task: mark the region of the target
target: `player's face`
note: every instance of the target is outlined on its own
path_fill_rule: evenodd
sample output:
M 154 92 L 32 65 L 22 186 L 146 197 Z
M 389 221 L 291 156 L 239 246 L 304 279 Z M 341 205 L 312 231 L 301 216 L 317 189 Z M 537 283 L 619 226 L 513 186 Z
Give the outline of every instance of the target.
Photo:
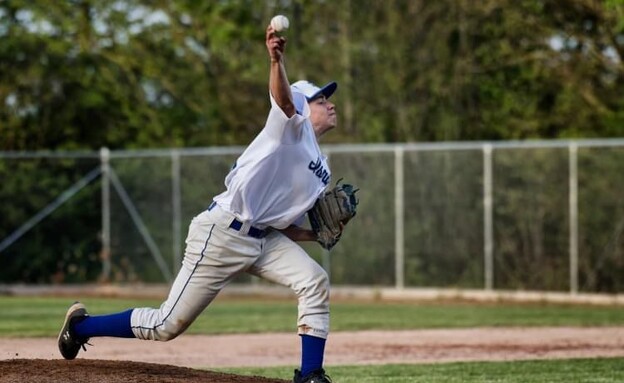
M 334 128 L 337 124 L 337 119 L 335 105 L 323 96 L 321 96 L 309 102 L 310 110 L 310 119 L 314 128 L 317 137 L 319 137 L 328 131 Z

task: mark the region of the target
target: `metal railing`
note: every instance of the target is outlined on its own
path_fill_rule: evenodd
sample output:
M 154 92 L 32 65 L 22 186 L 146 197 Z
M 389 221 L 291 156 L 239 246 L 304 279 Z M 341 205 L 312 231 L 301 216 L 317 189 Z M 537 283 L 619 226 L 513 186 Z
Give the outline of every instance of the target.
M 382 286 L 393 286 L 398 289 L 413 286 L 566 291 L 573 293 L 580 292 L 620 291 L 624 269 L 622 236 L 624 228 L 624 207 L 619 194 L 624 155 L 624 140 L 577 140 L 408 144 L 328 145 L 323 147 L 332 167 L 334 179 L 343 178 L 361 187 L 358 217 L 351 223 L 339 245 L 329 255 L 313 244 L 303 244 L 304 248 L 330 272 L 334 283 Z M 115 271 L 134 264 L 134 279 L 143 280 L 144 270 L 152 270 L 149 279 L 170 280 L 181 263 L 186 224 L 207 206 L 213 196 L 223 190 L 223 179 L 243 147 L 183 149 L 57 153 L 0 153 L 0 165 L 23 161 L 59 160 L 86 161 L 92 165 L 81 177 L 56 195 L 48 195 L 49 202 L 22 222 L 6 223 L 0 232 L 0 257 L 17 248 L 32 229 L 100 176 L 100 222 L 97 236 L 101 245 L 101 279 L 122 280 L 128 276 L 114 277 Z M 6 188 L 4 194 L 25 192 Z M 9 180 L 11 171 L 0 173 Z

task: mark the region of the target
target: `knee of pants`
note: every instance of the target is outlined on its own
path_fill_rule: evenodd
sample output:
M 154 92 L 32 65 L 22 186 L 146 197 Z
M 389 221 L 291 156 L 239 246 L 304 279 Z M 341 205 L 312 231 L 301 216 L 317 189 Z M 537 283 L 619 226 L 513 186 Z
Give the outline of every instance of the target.
M 158 320 L 159 314 L 157 310 L 150 310 L 151 312 L 145 314 L 150 320 L 137 323 L 133 325 L 133 331 L 136 337 L 140 339 L 163 341 L 169 341 L 174 339 L 181 334 L 191 325 L 183 320 L 168 318 Z
M 186 328 L 179 325 L 174 325 L 170 323 L 165 323 L 161 326 L 155 327 L 151 329 L 140 329 L 141 335 L 140 337 L 144 339 L 149 339 L 153 340 L 166 342 L 172 340 L 176 338 L 183 333 Z
M 318 265 L 310 276 L 303 281 L 298 292 L 299 297 L 314 298 L 314 301 L 321 303 L 327 303 L 329 299 L 330 286 L 329 277 L 326 271 Z
M 329 331 L 329 298 L 330 286 L 328 274 L 319 266 L 320 271 L 316 273 L 302 285 L 304 287 L 299 295 L 298 319 L 297 322 L 299 335 L 309 335 L 326 339 Z
M 182 328 L 178 326 L 172 326 L 168 325 L 160 329 L 155 330 L 155 334 L 156 334 L 158 338 L 157 340 L 166 342 L 172 340 L 176 338 L 183 333 L 186 328 Z

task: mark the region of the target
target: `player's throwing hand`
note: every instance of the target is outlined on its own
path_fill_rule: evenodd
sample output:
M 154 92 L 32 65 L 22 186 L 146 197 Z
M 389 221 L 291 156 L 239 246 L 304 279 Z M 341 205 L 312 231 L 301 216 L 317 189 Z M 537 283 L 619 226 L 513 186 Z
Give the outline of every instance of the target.
M 282 60 L 286 43 L 287 41 L 285 37 L 278 35 L 271 25 L 269 25 L 266 30 L 266 44 L 268 51 L 270 57 L 273 62 L 279 62 Z

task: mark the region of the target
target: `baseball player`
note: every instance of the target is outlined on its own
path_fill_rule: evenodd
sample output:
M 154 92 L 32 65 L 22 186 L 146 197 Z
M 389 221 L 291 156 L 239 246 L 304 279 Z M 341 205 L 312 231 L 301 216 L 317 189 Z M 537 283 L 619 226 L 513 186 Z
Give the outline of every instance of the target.
M 183 264 L 166 300 L 159 308 L 136 308 L 110 315 L 90 316 L 83 304 L 77 302 L 68 309 L 58 340 L 59 349 L 64 359 L 74 359 L 90 338 L 103 336 L 168 341 L 183 333 L 235 275 L 245 272 L 291 288 L 298 297 L 298 327 L 302 348 L 300 370 L 296 368 L 293 383 L 321 383 L 330 381 L 323 368 L 324 349 L 329 330 L 329 282 L 327 273 L 295 241 L 316 240 L 315 234 L 302 226 L 305 215 L 330 183 L 331 173 L 325 157 L 319 148 L 318 139 L 337 125 L 335 105 L 328 100 L 337 88 L 337 83 L 331 82 L 321 88 L 305 80 L 289 85 L 284 63 L 286 39 L 278 35 L 272 27 L 267 26 L 265 40 L 270 60 L 269 84 L 271 108 L 264 127 L 238 159 L 225 180 L 226 191 L 214 197 L 207 209 L 195 217 L 189 227 Z

